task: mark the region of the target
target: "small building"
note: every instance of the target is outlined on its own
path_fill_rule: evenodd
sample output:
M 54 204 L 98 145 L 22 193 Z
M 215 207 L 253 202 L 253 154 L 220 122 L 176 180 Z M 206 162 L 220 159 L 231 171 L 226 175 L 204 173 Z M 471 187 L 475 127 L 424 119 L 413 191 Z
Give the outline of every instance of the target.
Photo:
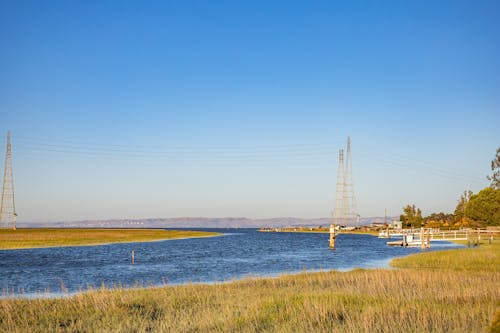
M 398 221 L 395 220 L 391 221 L 391 225 L 390 225 L 392 229 L 402 229 L 402 221 Z

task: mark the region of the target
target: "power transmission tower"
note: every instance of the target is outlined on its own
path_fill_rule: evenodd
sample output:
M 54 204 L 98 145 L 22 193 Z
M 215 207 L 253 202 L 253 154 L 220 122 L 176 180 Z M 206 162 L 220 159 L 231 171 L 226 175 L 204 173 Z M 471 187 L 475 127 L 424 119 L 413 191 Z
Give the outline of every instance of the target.
M 6 154 L 5 161 L 4 174 L 2 192 L 1 202 L 0 209 L 0 227 L 5 228 L 11 228 L 16 229 L 16 219 L 17 215 L 15 209 L 14 193 L 14 189 L 12 167 L 11 140 L 10 142 L 10 131 L 8 131 L 7 136 Z
M 347 138 L 347 150 L 345 172 L 345 186 L 344 190 L 345 212 L 345 217 L 346 223 L 351 225 L 357 223 L 359 218 L 356 199 L 354 191 L 354 182 L 352 172 L 351 142 L 349 135 Z
M 345 182 L 344 173 L 344 153 L 343 149 L 339 149 L 339 162 L 338 166 L 336 190 L 335 203 L 335 207 L 333 213 L 333 219 L 334 224 L 339 225 L 343 225 L 344 221 L 345 206 L 344 195 Z
M 347 146 L 346 163 L 344 164 L 344 149 L 339 149 L 339 161 L 337 177 L 337 182 L 335 204 L 333 215 L 334 224 L 339 225 L 353 225 L 359 223 L 359 215 L 357 209 L 357 204 L 354 192 L 354 183 L 352 173 L 352 162 L 351 153 L 350 136 L 347 139 Z

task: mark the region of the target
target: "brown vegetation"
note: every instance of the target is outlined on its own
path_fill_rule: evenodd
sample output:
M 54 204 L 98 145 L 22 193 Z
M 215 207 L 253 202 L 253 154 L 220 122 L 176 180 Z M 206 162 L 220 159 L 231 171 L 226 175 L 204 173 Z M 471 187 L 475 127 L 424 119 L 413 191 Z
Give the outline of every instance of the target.
M 473 332 L 486 331 L 493 321 L 500 294 L 498 286 L 500 281 L 499 244 L 485 245 L 480 251 L 473 249 L 443 251 L 408 257 L 411 264 L 408 269 L 392 270 L 356 270 L 343 273 L 334 271 L 293 275 L 263 279 L 253 278 L 215 285 L 190 285 L 130 290 L 99 290 L 58 299 L 18 299 L 0 300 L 0 330 L 6 332 L 245 332 Z M 402 267 L 406 258 L 394 262 Z M 466 264 L 468 260 L 479 261 L 481 264 Z M 439 260 L 441 254 L 446 260 Z M 435 259 L 425 259 L 429 255 Z

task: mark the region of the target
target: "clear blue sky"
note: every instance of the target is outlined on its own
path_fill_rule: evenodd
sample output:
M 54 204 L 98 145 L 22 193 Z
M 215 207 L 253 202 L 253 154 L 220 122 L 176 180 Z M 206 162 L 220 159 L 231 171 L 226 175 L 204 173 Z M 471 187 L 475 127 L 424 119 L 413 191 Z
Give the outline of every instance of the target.
M 0 131 L 3 156 L 7 128 L 12 131 L 14 175 L 19 221 L 52 221 L 103 218 L 172 217 L 182 216 L 327 217 L 333 208 L 337 167 L 337 152 L 351 135 L 355 188 L 361 216 L 399 214 L 406 203 L 414 203 L 426 213 L 453 210 L 462 191 L 469 189 L 475 192 L 488 185 L 485 177 L 500 141 L 500 1 L 52 1 L 0 1 Z

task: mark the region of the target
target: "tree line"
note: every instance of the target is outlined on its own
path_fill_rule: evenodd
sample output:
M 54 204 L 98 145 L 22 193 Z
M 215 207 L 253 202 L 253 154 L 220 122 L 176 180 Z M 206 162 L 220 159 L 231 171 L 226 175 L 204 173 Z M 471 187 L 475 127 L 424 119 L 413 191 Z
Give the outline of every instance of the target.
M 434 228 L 444 228 L 459 229 L 464 227 L 477 228 L 491 226 L 500 226 L 500 147 L 496 150 L 496 155 L 491 163 L 492 175 L 486 177 L 490 182 L 490 186 L 475 194 L 471 191 L 465 191 L 461 196 L 453 213 L 433 213 L 428 216 L 423 217 L 421 210 L 414 205 L 408 205 L 403 208 L 403 213 L 399 218 L 403 223 L 403 227 L 410 227 L 417 228 L 421 227 Z

